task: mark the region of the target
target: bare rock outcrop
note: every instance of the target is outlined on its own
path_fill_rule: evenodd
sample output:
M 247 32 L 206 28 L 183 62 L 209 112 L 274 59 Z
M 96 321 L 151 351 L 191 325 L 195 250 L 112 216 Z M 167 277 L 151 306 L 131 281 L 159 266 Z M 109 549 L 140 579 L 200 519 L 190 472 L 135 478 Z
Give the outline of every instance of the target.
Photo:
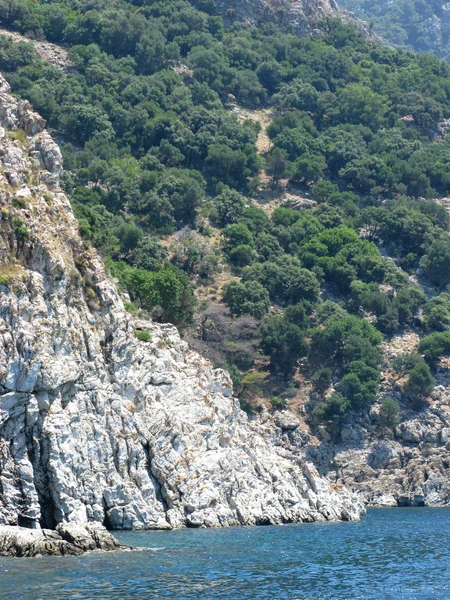
M 450 506 L 450 370 L 448 362 L 443 361 L 436 373 L 436 386 L 430 397 L 419 406 L 412 406 L 411 401 L 403 391 L 402 384 L 388 370 L 383 374 L 378 400 L 368 411 L 349 415 L 341 427 L 340 436 L 323 435 L 318 439 L 312 435 L 310 444 L 301 444 L 299 451 L 307 459 L 313 461 L 322 475 L 335 485 L 342 485 L 354 491 L 365 505 L 370 507 L 389 506 Z M 419 339 L 415 332 L 407 332 L 401 336 L 397 336 L 384 344 L 385 356 L 391 360 L 418 347 Z M 397 401 L 401 408 L 401 422 L 395 427 L 384 426 L 380 415 L 381 400 L 389 397 Z
M 301 35 L 310 32 L 314 22 L 321 18 L 329 16 L 336 16 L 340 13 L 336 0 L 216 0 L 217 10 L 223 17 L 227 24 L 237 21 L 243 21 L 251 24 L 268 23 L 275 23 L 282 28 L 289 27 Z
M 82 525 L 64 524 L 59 525 L 56 530 L 32 529 L 14 526 L 12 527 L 0 526 L 0 556 L 23 557 L 52 556 L 69 555 L 75 556 L 90 551 L 106 551 L 131 550 L 131 547 L 120 543 L 101 525 L 92 523 Z
M 190 349 L 173 326 L 134 320 L 125 310 L 113 284 L 96 252 L 82 241 L 68 199 L 60 189 L 61 153 L 29 105 L 13 99 L 5 81 L 0 78 L 0 311 L 0 524 L 15 526 L 26 524 L 49 529 L 64 523 L 102 523 L 111 528 L 126 529 L 220 526 L 359 518 L 362 508 L 351 493 L 334 491 L 312 466 L 279 444 L 277 428 L 270 417 L 266 422 L 250 421 L 232 396 L 231 378 Z M 135 330 L 146 330 L 148 341 L 139 341 Z M 285 419 L 282 426 L 292 431 L 297 422 Z
M 317 21 L 326 17 L 339 18 L 345 22 L 352 22 L 366 38 L 376 39 L 368 23 L 355 17 L 350 11 L 342 10 L 336 0 L 216 0 L 217 13 L 222 16 L 226 26 L 238 21 L 254 25 L 269 23 L 275 24 L 285 31 L 293 32 L 301 36 L 313 33 L 317 33 L 316 26 Z M 198 0 L 193 0 L 192 4 L 199 6 Z

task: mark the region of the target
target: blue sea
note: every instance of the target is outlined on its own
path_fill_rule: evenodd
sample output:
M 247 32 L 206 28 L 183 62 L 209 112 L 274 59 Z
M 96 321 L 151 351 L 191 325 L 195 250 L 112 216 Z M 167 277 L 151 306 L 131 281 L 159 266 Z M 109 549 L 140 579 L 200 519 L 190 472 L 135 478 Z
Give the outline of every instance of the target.
M 450 599 L 450 509 L 371 509 L 360 523 L 334 523 L 162 532 L 119 532 L 116 537 L 128 544 L 145 548 L 141 551 L 108 553 L 94 553 L 78 557 L 23 559 L 0 559 L 0 600 L 32 600 L 87 599 L 91 600 L 156 599 L 228 599 L 232 600 L 317 599 Z

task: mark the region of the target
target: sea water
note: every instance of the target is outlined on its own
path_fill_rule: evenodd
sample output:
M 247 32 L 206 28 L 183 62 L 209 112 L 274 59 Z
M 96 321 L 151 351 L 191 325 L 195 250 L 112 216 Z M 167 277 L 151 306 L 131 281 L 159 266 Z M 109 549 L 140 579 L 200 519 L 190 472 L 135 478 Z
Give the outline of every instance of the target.
M 83 556 L 27 559 L 0 559 L 0 600 L 118 599 L 228 599 L 232 600 L 315 599 L 450 599 L 450 509 L 371 509 L 360 523 L 329 523 L 277 526 L 232 528 L 216 530 L 185 530 L 166 532 L 118 532 L 116 537 L 125 543 L 146 548 L 142 551 L 88 554 Z

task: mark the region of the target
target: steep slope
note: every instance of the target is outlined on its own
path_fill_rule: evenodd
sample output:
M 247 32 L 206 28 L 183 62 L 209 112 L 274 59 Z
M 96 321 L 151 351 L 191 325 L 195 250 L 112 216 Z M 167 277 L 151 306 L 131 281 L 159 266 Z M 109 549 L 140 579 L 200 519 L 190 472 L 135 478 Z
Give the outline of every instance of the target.
M 336 16 L 340 13 L 336 0 L 216 0 L 217 12 L 229 22 L 242 21 L 253 24 L 264 22 L 275 23 L 283 28 L 290 26 L 298 33 L 303 34 L 309 31 L 315 20 L 329 16 Z M 194 1 L 195 6 L 201 6 L 202 2 Z
M 40 40 L 28 38 L 15 31 L 10 31 L 6 29 L 0 28 L 0 36 L 4 36 L 11 39 L 15 42 L 27 42 L 32 44 L 34 48 L 41 58 L 57 68 L 66 71 L 70 69 L 74 69 L 74 66 L 70 60 L 68 54 L 68 50 L 63 46 Z
M 374 31 L 390 44 L 419 52 L 429 52 L 448 61 L 450 57 L 449 35 L 450 31 L 450 8 L 448 3 L 440 0 L 427 0 L 423 1 L 413 0 L 385 0 L 381 1 L 365 0 L 341 0 L 340 5 L 344 8 L 352 11 L 359 17 L 371 22 Z
M 267 418 L 265 422 L 250 422 L 233 397 L 229 376 L 189 349 L 173 326 L 134 320 L 127 314 L 97 254 L 81 241 L 69 201 L 59 187 L 62 154 L 44 128 L 45 124 L 25 100 L 18 102 L 9 94 L 9 85 L 0 78 L 0 194 L 1 212 L 0 233 L 0 524 L 54 527 L 58 522 L 102 522 L 113 528 L 166 528 L 184 526 L 213 526 L 359 518 L 361 507 L 349 494 L 332 492 L 312 466 L 280 446 L 282 429 Z
M 301 36 L 311 33 L 314 29 L 317 21 L 328 17 L 333 18 L 339 18 L 344 21 L 353 23 L 366 37 L 375 38 L 368 23 L 358 18 L 352 13 L 342 9 L 336 0 L 215 0 L 214 14 L 219 14 L 224 20 L 225 25 L 230 25 L 235 22 L 242 22 L 254 25 L 267 23 L 274 24 L 284 30 Z M 190 2 L 197 8 L 203 8 L 206 0 L 194 0 Z

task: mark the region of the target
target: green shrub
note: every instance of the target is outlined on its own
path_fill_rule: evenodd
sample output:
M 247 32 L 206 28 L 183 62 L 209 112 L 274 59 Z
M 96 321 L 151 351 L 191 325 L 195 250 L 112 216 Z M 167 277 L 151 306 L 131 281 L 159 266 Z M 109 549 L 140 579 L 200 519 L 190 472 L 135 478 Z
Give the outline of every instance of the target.
M 389 427 L 396 427 L 400 422 L 400 408 L 398 403 L 394 399 L 389 397 L 383 400 L 381 404 L 380 414 L 381 420 L 382 425 Z
M 270 307 L 270 302 L 268 292 L 260 283 L 250 282 L 240 283 L 234 279 L 224 286 L 223 291 L 223 298 L 229 307 L 232 314 L 237 315 L 249 314 L 257 318 L 262 318 L 268 311 Z
M 336 391 L 331 397 L 320 403 L 313 409 L 313 415 L 317 421 L 339 422 L 344 417 L 350 406 L 350 401 L 341 394 Z
M 312 378 L 312 382 L 316 390 L 321 391 L 325 390 L 329 385 L 331 381 L 332 375 L 332 371 L 329 367 L 325 367 L 318 370 L 313 374 Z
M 435 381 L 428 365 L 423 361 L 420 363 L 416 364 L 410 373 L 409 379 L 406 385 L 406 390 L 410 396 L 417 398 L 424 397 L 429 395 L 433 389 Z
M 134 333 L 136 337 L 139 341 L 146 342 L 150 342 L 152 339 L 150 332 L 146 330 L 135 330 Z
M 261 387 L 269 375 L 271 373 L 264 371 L 252 371 L 245 374 L 241 379 L 240 383 L 243 387 L 243 392 L 248 392 L 252 394 L 258 395 L 262 395 L 262 391 Z M 232 374 L 231 370 L 230 372 L 231 376 Z
M 445 331 L 441 332 L 436 332 L 424 337 L 419 344 L 419 351 L 424 357 L 427 362 L 432 363 L 436 363 L 441 357 L 450 355 L 450 331 Z
M 239 267 L 243 267 L 248 265 L 254 260 L 256 256 L 254 251 L 251 246 L 247 245 L 240 245 L 231 249 L 229 256 L 230 262 L 235 265 Z
M 133 314 L 137 313 L 137 307 L 131 302 L 126 302 L 125 304 L 124 302 L 124 307 L 127 312 L 131 314 Z
M 282 410 L 286 409 L 287 405 L 287 403 L 286 399 L 279 398 L 275 397 L 271 398 L 270 403 L 272 407 L 273 408 L 277 410 Z
M 27 203 L 25 199 L 20 197 L 14 197 L 12 200 L 12 205 L 17 208 L 27 209 Z
M 11 276 L 9 275 L 0 274 L 0 286 L 8 286 L 11 280 Z
M 25 243 L 29 238 L 29 233 L 28 229 L 23 220 L 16 216 L 13 220 L 13 224 L 15 236 L 18 243 L 21 244 Z

